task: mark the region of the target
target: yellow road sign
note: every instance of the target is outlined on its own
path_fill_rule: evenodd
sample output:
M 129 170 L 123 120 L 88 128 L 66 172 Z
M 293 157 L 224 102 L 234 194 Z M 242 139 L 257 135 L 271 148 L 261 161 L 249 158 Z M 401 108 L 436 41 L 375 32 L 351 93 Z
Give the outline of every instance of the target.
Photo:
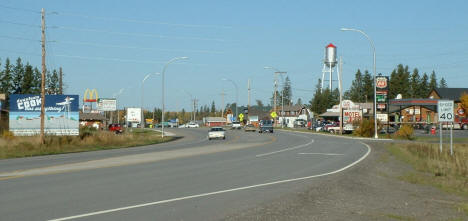
M 272 112 L 270 115 L 271 117 L 276 118 L 277 117 L 277 113 L 276 112 Z
M 239 116 L 240 121 L 243 121 L 244 115 L 245 114 L 240 113 Z

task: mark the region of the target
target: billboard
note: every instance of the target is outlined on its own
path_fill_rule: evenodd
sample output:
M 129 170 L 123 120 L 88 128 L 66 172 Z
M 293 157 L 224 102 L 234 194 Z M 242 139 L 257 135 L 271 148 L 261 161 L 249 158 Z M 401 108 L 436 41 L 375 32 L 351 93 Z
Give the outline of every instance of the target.
M 99 111 L 116 111 L 117 109 L 117 103 L 115 98 L 98 98 L 97 101 L 97 107 Z
M 45 134 L 50 135 L 79 135 L 79 95 L 45 95 L 45 116 L 44 125 Z M 11 94 L 9 100 L 10 104 L 9 125 L 10 131 L 16 136 L 27 136 L 36 135 L 40 133 L 41 95 L 23 94 Z
M 139 123 L 141 122 L 141 108 L 127 108 L 127 114 L 126 118 L 128 122 Z

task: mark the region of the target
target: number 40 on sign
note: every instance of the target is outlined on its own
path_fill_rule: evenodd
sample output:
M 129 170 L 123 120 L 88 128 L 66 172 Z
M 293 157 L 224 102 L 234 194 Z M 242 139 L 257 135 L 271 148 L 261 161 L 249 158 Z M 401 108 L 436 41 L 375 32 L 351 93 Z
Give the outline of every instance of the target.
M 454 101 L 452 100 L 439 100 L 438 103 L 438 121 L 441 122 L 453 122 L 454 120 Z

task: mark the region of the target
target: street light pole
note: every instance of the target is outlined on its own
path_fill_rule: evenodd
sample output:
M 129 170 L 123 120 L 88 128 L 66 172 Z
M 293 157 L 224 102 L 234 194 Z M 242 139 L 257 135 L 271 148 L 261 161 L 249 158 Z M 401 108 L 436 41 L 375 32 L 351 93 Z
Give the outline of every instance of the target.
M 144 95 L 144 82 L 152 75 L 156 75 L 154 76 L 161 74 L 159 73 L 150 73 L 148 74 L 144 77 L 142 81 L 141 92 L 141 122 L 140 126 L 141 128 L 145 128 L 145 122 L 146 124 L 144 117 L 143 105 Z
M 378 139 L 377 123 L 376 112 L 377 112 L 376 105 L 376 53 L 374 43 L 372 39 L 363 31 L 358 29 L 346 28 L 342 28 L 339 30 L 344 31 L 351 31 L 358 32 L 365 36 L 369 41 L 371 45 L 373 52 L 373 60 L 374 82 L 373 80 L 374 84 L 374 111 L 373 109 L 374 115 L 374 124 L 375 132 L 374 130 L 375 135 L 374 138 L 377 139 Z
M 121 88 L 118 93 L 113 94 L 113 98 L 116 99 L 116 103 L 117 115 L 117 122 L 120 126 L 120 114 L 119 114 L 120 112 L 118 106 L 117 97 L 122 94 L 125 89 L 126 88 Z
M 238 101 L 238 87 L 236 83 L 232 80 L 230 79 L 224 78 L 221 80 L 228 81 L 229 81 L 235 86 L 236 90 L 236 97 L 235 112 L 235 116 L 237 119 L 238 115 L 237 109 Z
M 284 127 L 284 82 L 283 75 L 281 74 L 285 74 L 288 72 L 283 72 L 273 67 L 267 66 L 263 68 L 266 69 L 273 69 L 275 74 L 275 87 L 274 96 L 275 94 L 274 101 L 274 105 L 275 105 L 274 109 L 276 113 L 276 84 L 277 86 L 276 80 L 276 76 L 279 74 L 281 77 L 283 88 L 282 92 L 281 93 L 281 101 L 282 105 L 281 112 L 282 120 L 281 125 L 283 129 Z
M 181 60 L 188 59 L 188 57 L 175 57 L 167 62 L 163 68 L 162 73 L 162 109 L 161 124 L 162 132 L 161 137 L 164 138 L 164 121 L 165 103 L 165 90 L 164 85 L 165 87 L 164 78 L 165 70 L 166 70 L 168 65 L 178 60 Z

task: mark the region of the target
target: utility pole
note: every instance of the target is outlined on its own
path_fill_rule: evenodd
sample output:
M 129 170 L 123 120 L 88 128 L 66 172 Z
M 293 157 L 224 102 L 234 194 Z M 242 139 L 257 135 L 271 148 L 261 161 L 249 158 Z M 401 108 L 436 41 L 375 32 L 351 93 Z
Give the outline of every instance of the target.
M 224 89 L 223 87 L 221 94 L 220 94 L 222 98 L 222 113 L 221 117 L 224 117 L 224 110 L 225 106 L 224 101 L 224 96 L 227 94 L 224 93 Z
M 250 83 L 250 79 L 248 79 L 248 115 L 250 115 L 250 111 L 251 97 L 251 90 Z
M 194 115 L 193 120 L 195 123 L 196 119 L 196 114 L 195 110 L 197 109 L 197 105 L 198 99 L 194 98 L 193 102 L 194 108 L 193 115 Z
M 274 87 L 274 112 L 277 113 L 277 75 L 275 72 Z M 274 122 L 275 126 L 277 124 L 276 119 L 275 117 Z
M 63 95 L 63 76 L 62 67 L 60 67 L 59 70 L 59 94 L 62 95 Z
M 44 120 L 45 116 L 45 87 L 46 67 L 45 58 L 46 54 L 45 47 L 45 12 L 44 8 L 42 8 L 41 13 L 41 31 L 42 35 L 41 39 L 42 53 L 42 64 L 41 85 L 41 105 L 40 126 L 40 140 L 41 144 L 45 144 L 45 136 L 44 132 L 45 124 Z
M 338 72 L 339 88 L 339 99 L 340 105 L 339 103 L 340 119 L 340 135 L 344 134 L 343 133 L 343 117 L 342 100 L 342 69 L 343 61 L 342 63 L 342 58 L 340 55 L 339 62 Z

